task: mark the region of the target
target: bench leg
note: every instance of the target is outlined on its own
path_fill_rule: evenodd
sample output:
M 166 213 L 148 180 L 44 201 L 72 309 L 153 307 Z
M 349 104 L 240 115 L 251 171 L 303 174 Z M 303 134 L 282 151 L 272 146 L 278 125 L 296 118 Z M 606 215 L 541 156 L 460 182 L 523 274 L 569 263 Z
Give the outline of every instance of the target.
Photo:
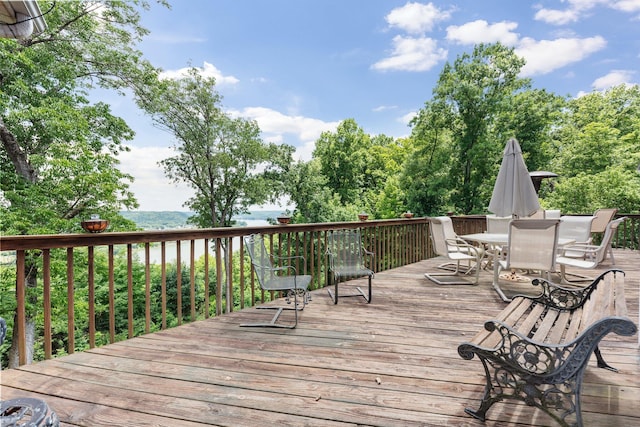
M 596 347 L 594 351 L 597 361 L 597 365 L 599 368 L 603 368 L 614 372 L 618 372 L 618 369 L 615 368 L 608 364 L 603 358 L 599 349 L 599 347 Z
M 465 413 L 481 421 L 485 421 L 487 411 L 496 403 L 506 399 L 513 400 L 518 400 L 542 410 L 564 427 L 582 426 L 580 402 L 580 392 L 583 369 L 573 377 L 560 384 L 543 384 L 537 378 L 523 372 L 513 372 L 508 367 L 477 354 L 483 364 L 487 380 L 481 402 L 478 409 L 465 408 Z

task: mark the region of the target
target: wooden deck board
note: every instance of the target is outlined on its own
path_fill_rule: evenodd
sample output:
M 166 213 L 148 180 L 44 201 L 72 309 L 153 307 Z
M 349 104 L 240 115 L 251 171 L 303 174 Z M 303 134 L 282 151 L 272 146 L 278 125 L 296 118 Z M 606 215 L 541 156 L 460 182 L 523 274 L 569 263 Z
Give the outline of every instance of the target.
M 479 360 L 465 361 L 456 354 L 458 345 L 476 335 L 486 320 L 495 317 L 505 305 L 491 287 L 491 272 L 482 272 L 480 286 L 438 286 L 424 278 L 424 272 L 434 269 L 439 260 L 429 260 L 376 274 L 372 304 L 366 304 L 362 298 L 347 298 L 334 305 L 325 290 L 314 291 L 312 303 L 305 309 L 295 330 L 240 328 L 238 324 L 268 319 L 272 313 L 249 309 L 60 358 L 1 372 L 1 399 L 28 395 L 44 399 L 62 420 L 62 425 L 107 426 L 123 425 L 150 426 L 363 426 L 540 426 L 555 425 L 546 414 L 518 402 L 499 402 L 490 410 L 485 424 L 465 415 L 464 408 L 478 406 L 485 382 Z M 584 379 L 583 412 L 585 425 L 612 426 L 640 425 L 640 416 L 636 408 L 640 395 L 640 351 L 637 338 L 608 335 L 600 346 L 606 361 L 620 369 L 619 374 L 596 368 L 593 357 Z M 626 271 L 625 288 L 629 316 L 637 323 L 640 280 L 640 253 L 629 251 L 615 251 L 616 266 Z M 532 287 L 518 284 L 511 288 L 531 291 Z

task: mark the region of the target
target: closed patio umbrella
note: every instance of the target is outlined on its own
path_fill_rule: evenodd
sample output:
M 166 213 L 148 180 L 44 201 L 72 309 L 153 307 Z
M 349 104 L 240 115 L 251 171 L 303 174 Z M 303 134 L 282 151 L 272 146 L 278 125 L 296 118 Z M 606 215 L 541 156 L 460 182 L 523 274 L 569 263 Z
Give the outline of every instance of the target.
M 530 216 L 538 210 L 540 206 L 536 192 L 523 158 L 521 149 L 519 143 L 515 138 L 511 138 L 507 143 L 504 152 L 503 158 L 494 187 L 492 197 L 489 204 L 489 211 L 493 213 L 497 216 L 512 216 L 517 218 Z

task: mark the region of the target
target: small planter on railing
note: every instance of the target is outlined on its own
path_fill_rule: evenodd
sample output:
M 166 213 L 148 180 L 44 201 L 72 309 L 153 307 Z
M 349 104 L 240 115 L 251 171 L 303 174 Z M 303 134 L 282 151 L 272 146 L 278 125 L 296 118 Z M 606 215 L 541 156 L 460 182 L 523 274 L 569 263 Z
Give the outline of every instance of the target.
M 281 215 L 283 216 L 278 216 L 277 219 L 278 223 L 281 224 L 285 225 L 290 223 L 291 221 L 291 217 L 289 216 Z
M 99 215 L 93 214 L 95 215 L 91 215 L 91 218 L 87 220 L 81 222 L 81 227 L 86 231 L 90 233 L 99 233 L 105 231 L 109 224 L 109 220 L 101 219 L 100 220 Z

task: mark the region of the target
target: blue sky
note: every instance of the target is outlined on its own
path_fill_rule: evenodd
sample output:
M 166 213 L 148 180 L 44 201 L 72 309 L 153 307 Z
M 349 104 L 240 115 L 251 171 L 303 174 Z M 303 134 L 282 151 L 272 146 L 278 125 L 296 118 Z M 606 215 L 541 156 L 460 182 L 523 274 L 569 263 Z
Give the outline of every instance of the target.
M 140 46 L 146 58 L 162 69 L 166 78 L 178 77 L 190 65 L 200 68 L 203 73 L 216 77 L 224 108 L 230 113 L 256 120 L 263 132 L 263 140 L 295 145 L 297 158 L 309 160 L 314 142 L 323 131 L 333 131 L 341 120 L 352 118 L 368 133 L 401 137 L 410 135 L 409 119 L 429 100 L 443 66 L 464 52 L 471 52 L 474 44 L 500 42 L 512 47 L 528 61 L 521 75 L 532 79 L 533 85 L 561 95 L 574 96 L 620 84 L 639 84 L 640 78 L 640 0 L 546 0 L 535 2 L 508 0 L 474 0 L 421 2 L 386 0 L 174 0 L 170 11 L 155 5 L 142 15 L 142 24 L 151 31 Z M 187 187 L 170 183 L 156 162 L 172 154 L 173 136 L 151 127 L 151 121 L 135 108 L 130 99 L 102 93 L 103 99 L 111 104 L 115 113 L 124 117 L 137 134 L 129 152 L 121 157 L 121 169 L 137 178 L 132 187 L 140 203 L 140 210 L 185 210 L 182 205 L 191 192 Z

